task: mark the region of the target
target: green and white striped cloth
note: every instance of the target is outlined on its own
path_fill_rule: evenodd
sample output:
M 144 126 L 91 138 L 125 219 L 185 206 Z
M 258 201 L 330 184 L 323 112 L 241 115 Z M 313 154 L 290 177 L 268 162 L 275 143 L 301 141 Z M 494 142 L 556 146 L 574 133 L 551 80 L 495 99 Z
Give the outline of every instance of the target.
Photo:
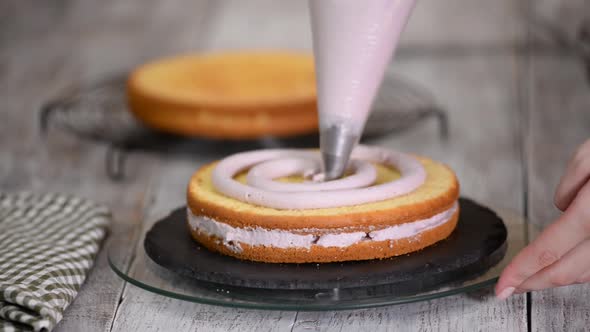
M 50 331 L 61 320 L 63 312 L 76 296 L 92 265 L 106 232 L 111 218 L 107 208 L 83 199 L 59 194 L 51 194 L 41 195 L 24 192 L 15 194 L 0 193 L 0 331 Z

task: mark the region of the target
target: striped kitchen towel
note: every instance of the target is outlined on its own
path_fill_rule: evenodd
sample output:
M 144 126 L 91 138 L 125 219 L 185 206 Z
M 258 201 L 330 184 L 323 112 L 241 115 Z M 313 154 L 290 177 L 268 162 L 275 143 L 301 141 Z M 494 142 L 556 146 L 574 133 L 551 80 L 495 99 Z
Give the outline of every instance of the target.
M 64 310 L 72 302 L 92 265 L 101 243 L 106 234 L 111 215 L 107 208 L 87 200 L 60 194 L 0 193 L 0 331 L 50 331 L 61 320 Z

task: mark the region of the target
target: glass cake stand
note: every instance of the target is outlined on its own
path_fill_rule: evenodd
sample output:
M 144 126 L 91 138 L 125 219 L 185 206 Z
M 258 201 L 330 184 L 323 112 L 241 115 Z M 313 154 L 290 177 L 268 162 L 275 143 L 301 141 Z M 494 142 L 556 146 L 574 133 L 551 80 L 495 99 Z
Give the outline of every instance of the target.
M 150 292 L 172 298 L 199 303 L 232 307 L 273 310 L 288 310 L 319 311 L 357 309 L 424 301 L 476 290 L 493 285 L 497 280 L 501 271 L 525 245 L 526 221 L 516 212 L 504 209 L 493 209 L 503 220 L 508 232 L 506 243 L 507 247 L 505 255 L 495 266 L 473 278 L 466 280 L 448 282 L 439 287 L 433 289 L 401 291 L 385 284 L 374 286 L 347 288 L 313 289 L 272 289 L 241 287 L 201 281 L 171 271 L 156 264 L 146 253 L 144 246 L 145 235 L 155 222 L 145 224 L 134 254 L 132 261 L 120 254 L 123 243 L 112 243 L 108 250 L 109 265 L 117 275 L 131 284 Z M 128 239 L 120 240 L 129 242 Z

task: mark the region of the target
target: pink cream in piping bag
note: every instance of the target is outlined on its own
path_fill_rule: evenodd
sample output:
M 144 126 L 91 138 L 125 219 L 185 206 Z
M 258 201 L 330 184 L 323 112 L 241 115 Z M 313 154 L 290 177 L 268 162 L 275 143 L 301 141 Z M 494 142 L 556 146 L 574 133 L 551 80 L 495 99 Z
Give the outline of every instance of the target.
M 351 152 L 361 137 L 371 106 L 383 77 L 384 73 L 404 27 L 415 4 L 415 0 L 309 0 L 317 80 L 320 133 L 320 147 L 327 179 L 335 179 L 342 176 L 347 165 Z

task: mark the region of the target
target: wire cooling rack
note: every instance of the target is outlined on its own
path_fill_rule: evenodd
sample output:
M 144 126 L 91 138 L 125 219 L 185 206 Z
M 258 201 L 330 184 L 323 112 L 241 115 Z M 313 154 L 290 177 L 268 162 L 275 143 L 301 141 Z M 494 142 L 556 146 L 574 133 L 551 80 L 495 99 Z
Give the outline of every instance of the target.
M 125 89 L 126 75 L 122 74 L 84 86 L 66 90 L 59 96 L 43 105 L 39 113 L 40 128 L 45 135 L 56 129 L 68 132 L 76 137 L 100 142 L 109 146 L 105 159 L 106 174 L 114 181 L 120 181 L 125 178 L 127 157 L 134 151 L 146 151 L 156 153 L 186 153 L 186 151 L 199 151 L 200 154 L 215 153 L 221 156 L 245 150 L 274 147 L 318 147 L 319 143 L 317 134 L 287 138 L 262 137 L 255 140 L 229 141 L 180 136 L 163 133 L 148 128 L 136 121 L 127 108 Z M 448 122 L 446 113 L 436 102 L 432 95 L 424 88 L 400 76 L 386 75 L 365 128 L 363 140 L 367 141 L 398 133 L 411 128 L 423 119 L 433 117 L 438 120 L 441 138 L 446 138 L 448 134 Z M 172 149 L 179 144 L 190 148 Z

